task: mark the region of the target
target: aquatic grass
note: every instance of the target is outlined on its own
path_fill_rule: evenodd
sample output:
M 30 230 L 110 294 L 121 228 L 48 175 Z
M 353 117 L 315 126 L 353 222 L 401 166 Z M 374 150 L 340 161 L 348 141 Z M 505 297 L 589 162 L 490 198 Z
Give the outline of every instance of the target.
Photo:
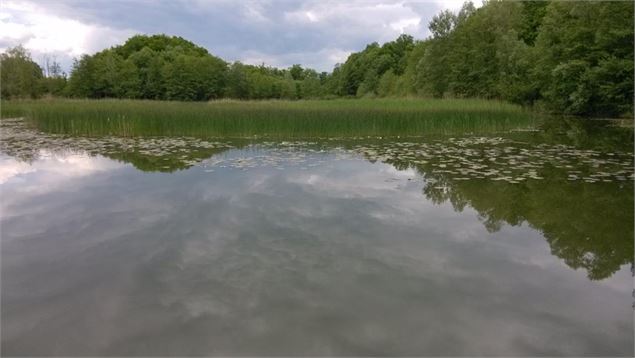
M 179 102 L 132 100 L 82 100 L 54 99 L 50 100 L 4 101 L 1 110 L 2 118 L 23 116 L 38 128 L 46 132 L 88 136 L 115 135 L 128 137 L 137 136 L 181 135 L 203 137 L 248 137 L 253 136 L 276 137 L 407 136 L 417 136 L 430 134 L 487 133 L 534 127 L 536 115 L 518 106 L 504 102 L 468 99 L 357 99 L 283 101 L 279 100 L 259 101 L 240 101 L 226 100 L 207 102 Z

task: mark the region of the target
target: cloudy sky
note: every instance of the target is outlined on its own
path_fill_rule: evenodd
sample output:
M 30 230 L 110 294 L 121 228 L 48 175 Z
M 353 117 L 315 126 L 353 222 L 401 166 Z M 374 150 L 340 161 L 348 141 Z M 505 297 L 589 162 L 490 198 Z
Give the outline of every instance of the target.
M 181 36 L 208 49 L 211 53 L 229 61 L 239 60 L 248 63 L 285 67 L 297 63 L 320 70 L 330 71 L 334 64 L 344 61 L 351 52 L 363 49 L 366 44 L 375 41 L 381 43 L 392 40 L 402 33 L 412 34 L 416 39 L 429 36 L 427 24 L 434 15 L 444 9 L 458 10 L 463 0 L 438 1 L 382 0 L 338 1 L 282 0 L 237 1 L 225 0 L 0 0 L 0 51 L 20 43 L 30 50 L 35 61 L 41 64 L 45 55 L 55 57 L 68 71 L 73 58 L 85 53 L 89 54 L 123 42 L 134 34 L 155 34 L 162 33 Z

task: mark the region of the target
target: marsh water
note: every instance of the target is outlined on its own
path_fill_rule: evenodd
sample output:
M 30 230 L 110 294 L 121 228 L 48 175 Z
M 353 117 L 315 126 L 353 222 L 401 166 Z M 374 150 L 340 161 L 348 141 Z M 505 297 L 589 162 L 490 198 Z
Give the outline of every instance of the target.
M 2 355 L 115 356 L 275 356 L 480 355 L 533 356 L 544 355 L 633 356 L 633 132 L 600 123 L 554 122 L 539 130 L 423 137 L 322 138 L 279 140 L 262 138 L 112 137 L 84 138 L 39 132 L 20 119 L 2 120 L 0 147 Z

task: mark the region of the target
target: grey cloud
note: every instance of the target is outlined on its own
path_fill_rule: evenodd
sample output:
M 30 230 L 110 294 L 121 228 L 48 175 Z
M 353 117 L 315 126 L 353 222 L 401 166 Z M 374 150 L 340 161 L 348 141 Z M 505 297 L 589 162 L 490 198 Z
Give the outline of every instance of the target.
M 89 24 L 115 29 L 132 29 L 140 33 L 149 34 L 163 33 L 181 36 L 207 48 L 212 53 L 230 61 L 237 60 L 248 61 L 255 57 L 267 60 L 268 64 L 286 67 L 296 62 L 321 70 L 331 71 L 332 67 L 342 56 L 336 58 L 327 54 L 362 50 L 370 42 L 383 42 L 393 40 L 403 31 L 411 34 L 417 38 L 428 36 L 427 25 L 430 18 L 442 8 L 439 4 L 432 2 L 356 1 L 347 2 L 325 1 L 253 1 L 243 2 L 221 1 L 146 1 L 142 0 L 120 1 L 93 1 L 62 0 L 36 4 L 48 13 Z

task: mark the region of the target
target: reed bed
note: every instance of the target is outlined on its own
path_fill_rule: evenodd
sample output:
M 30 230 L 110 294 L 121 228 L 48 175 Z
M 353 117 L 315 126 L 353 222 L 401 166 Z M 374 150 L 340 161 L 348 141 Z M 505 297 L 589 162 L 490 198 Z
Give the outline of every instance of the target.
M 429 134 L 488 133 L 533 127 L 536 119 L 534 113 L 512 104 L 497 101 L 464 99 L 355 99 L 283 101 L 241 101 L 225 100 L 206 102 L 180 102 L 106 99 L 101 100 L 45 99 L 37 100 L 3 101 L 0 110 L 2 118 L 24 117 L 39 129 L 48 132 L 87 136 L 115 135 L 128 137 L 145 136 L 249 137 L 253 136 L 274 137 L 336 137 L 359 136 L 417 136 Z

